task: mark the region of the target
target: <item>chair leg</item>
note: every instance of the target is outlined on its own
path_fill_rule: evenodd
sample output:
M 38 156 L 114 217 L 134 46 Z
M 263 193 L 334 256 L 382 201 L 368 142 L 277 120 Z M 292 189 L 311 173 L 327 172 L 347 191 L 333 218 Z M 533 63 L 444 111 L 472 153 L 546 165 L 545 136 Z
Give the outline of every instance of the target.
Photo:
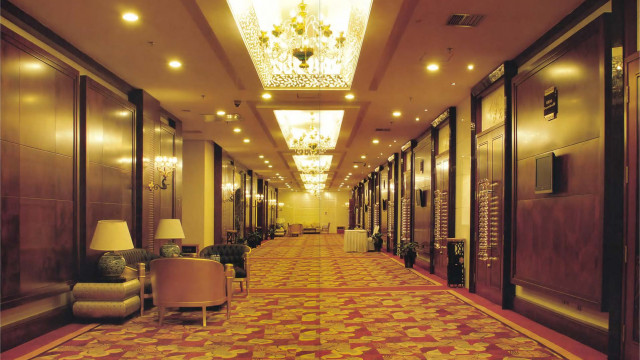
M 206 317 L 207 315 L 206 310 L 206 306 L 203 306 L 202 309 L 203 323 L 203 327 L 206 327 Z
M 159 308 L 159 326 L 162 326 L 162 324 L 164 316 L 165 308 L 161 306 Z
M 249 281 L 248 276 L 245 280 L 246 286 L 246 292 L 248 296 L 249 294 Z
M 240 286 L 240 291 L 243 292 L 243 281 L 241 281 L 239 282 Z
M 230 317 L 230 300 L 227 300 L 226 309 L 227 307 L 227 319 L 231 318 Z

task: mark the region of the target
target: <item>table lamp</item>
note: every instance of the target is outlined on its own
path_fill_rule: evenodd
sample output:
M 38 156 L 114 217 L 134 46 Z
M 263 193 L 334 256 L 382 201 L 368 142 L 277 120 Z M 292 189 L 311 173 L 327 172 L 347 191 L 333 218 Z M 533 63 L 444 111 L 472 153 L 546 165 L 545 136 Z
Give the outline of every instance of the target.
M 172 257 L 179 256 L 180 252 L 180 248 L 174 241 L 174 239 L 184 239 L 185 237 L 181 224 L 180 219 L 160 219 L 157 229 L 155 233 L 155 239 L 171 239 L 171 242 L 161 245 L 160 252 L 161 256 L 166 257 Z
M 126 264 L 125 260 L 121 255 L 114 252 L 115 251 L 132 249 L 134 247 L 126 221 L 121 220 L 99 220 L 92 238 L 90 249 L 102 251 L 108 251 L 101 256 L 98 262 L 98 269 L 102 276 L 109 278 L 116 278 L 121 276 Z

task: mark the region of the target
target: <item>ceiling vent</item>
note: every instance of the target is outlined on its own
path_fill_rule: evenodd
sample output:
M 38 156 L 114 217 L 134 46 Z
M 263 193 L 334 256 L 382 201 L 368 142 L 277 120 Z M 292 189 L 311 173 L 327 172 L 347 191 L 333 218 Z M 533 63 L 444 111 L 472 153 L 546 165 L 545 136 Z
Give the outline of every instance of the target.
M 376 128 L 375 131 L 378 132 L 389 132 L 392 130 L 389 128 Z
M 485 15 L 473 14 L 454 14 L 450 16 L 447 22 L 447 26 L 468 27 L 476 27 L 483 19 Z

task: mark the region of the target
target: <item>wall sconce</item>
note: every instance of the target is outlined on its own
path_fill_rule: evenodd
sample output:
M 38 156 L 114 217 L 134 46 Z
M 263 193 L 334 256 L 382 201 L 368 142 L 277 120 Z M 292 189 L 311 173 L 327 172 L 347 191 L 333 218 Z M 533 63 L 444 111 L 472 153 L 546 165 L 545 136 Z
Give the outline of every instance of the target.
M 222 189 L 223 196 L 224 202 L 234 202 L 235 198 L 234 184 L 228 183 L 227 184 L 223 184 Z
M 285 204 L 283 202 L 279 202 L 278 205 L 278 210 L 281 211 L 282 211 Z
M 149 183 L 148 188 L 151 191 L 156 190 L 167 189 L 167 185 L 166 181 L 168 176 L 175 170 L 178 160 L 176 157 L 157 156 L 155 160 L 155 166 L 157 171 L 162 179 L 160 184 L 154 184 L 153 180 Z
M 264 200 L 264 194 L 262 194 L 258 193 L 257 195 L 256 193 L 256 197 L 255 201 L 256 205 L 257 205 L 261 204 Z

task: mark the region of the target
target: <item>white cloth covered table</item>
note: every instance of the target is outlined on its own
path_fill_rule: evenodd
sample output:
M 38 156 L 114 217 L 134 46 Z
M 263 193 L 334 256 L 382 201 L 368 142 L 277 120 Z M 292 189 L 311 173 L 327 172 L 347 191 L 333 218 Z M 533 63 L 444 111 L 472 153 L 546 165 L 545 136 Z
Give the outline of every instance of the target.
M 366 230 L 345 230 L 344 237 L 344 252 L 367 252 L 368 248 L 368 240 L 367 235 L 368 235 Z

